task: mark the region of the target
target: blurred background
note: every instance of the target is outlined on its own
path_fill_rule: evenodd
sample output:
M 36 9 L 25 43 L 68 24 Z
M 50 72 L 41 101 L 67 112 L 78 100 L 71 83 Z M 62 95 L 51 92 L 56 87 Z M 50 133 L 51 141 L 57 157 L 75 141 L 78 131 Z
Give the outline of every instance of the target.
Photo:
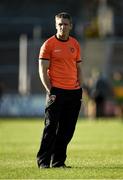
M 45 91 L 40 81 L 38 73 L 38 58 L 40 47 L 44 41 L 56 32 L 55 30 L 54 17 L 58 12 L 66 11 L 70 13 L 73 18 L 73 28 L 71 35 L 76 37 L 80 43 L 83 59 L 83 68 L 84 84 L 83 100 L 85 105 L 82 109 L 80 115 L 82 116 L 91 118 L 96 117 L 123 117 L 123 1 L 119 0 L 42 0 L 23 0 L 19 1 L 11 0 L 0 0 L 0 117 L 38 117 L 43 116 L 45 104 Z

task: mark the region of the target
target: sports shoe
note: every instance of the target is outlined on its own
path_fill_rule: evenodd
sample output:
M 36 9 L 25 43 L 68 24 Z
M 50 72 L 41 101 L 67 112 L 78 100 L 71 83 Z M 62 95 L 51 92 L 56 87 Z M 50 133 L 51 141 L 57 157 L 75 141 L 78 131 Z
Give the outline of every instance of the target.
M 39 169 L 51 168 L 50 167 L 49 165 L 41 165 L 37 167 L 39 167 Z
M 37 164 L 39 169 L 48 168 L 50 168 L 50 165 L 48 164 L 41 163 L 43 162 L 39 159 L 41 158 L 37 158 Z
M 71 168 L 71 166 L 68 166 L 64 164 L 62 165 L 57 165 L 51 167 L 53 168 Z

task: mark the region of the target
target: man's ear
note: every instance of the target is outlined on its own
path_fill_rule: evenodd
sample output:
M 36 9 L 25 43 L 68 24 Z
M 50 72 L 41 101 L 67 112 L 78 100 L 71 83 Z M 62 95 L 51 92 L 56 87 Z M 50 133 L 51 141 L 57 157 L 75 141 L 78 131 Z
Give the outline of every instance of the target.
M 57 30 L 57 25 L 55 21 L 55 27 Z
M 72 30 L 73 26 L 72 22 L 71 25 L 70 30 Z

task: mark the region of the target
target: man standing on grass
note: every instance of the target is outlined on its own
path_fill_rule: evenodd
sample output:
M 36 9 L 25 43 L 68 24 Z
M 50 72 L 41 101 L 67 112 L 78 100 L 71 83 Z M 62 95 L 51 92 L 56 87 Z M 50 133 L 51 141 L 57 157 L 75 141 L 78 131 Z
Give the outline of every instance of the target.
M 78 116 L 80 110 L 82 95 L 82 68 L 80 52 L 80 46 L 77 40 L 69 35 L 72 28 L 72 20 L 70 15 L 66 12 L 62 12 L 55 16 L 56 30 L 57 30 L 56 35 L 54 35 L 44 42 L 40 50 L 39 59 L 39 72 L 40 78 L 46 90 L 47 94 L 45 114 L 45 126 L 39 150 L 37 154 L 37 163 L 39 168 L 60 167 L 67 167 L 65 163 L 67 151 L 67 146 L 72 138 L 75 128 Z

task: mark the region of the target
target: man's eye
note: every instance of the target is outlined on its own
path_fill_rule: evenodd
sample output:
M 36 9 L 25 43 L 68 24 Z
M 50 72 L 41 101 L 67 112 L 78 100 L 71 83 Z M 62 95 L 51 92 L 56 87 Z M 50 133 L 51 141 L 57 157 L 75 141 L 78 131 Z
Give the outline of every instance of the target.
M 59 24 L 59 26 L 63 26 L 61 25 L 67 26 L 69 24 L 65 23 L 63 24 Z

